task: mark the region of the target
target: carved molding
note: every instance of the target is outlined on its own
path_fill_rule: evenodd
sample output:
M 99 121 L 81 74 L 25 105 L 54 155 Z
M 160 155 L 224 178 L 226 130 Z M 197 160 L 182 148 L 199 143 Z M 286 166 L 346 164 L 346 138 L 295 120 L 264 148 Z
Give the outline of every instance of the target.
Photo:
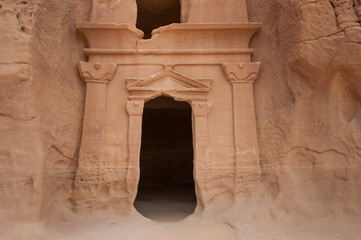
M 173 97 L 174 99 L 183 101 L 186 100 L 206 100 L 211 87 L 211 79 L 193 79 L 175 71 L 171 69 L 167 68 L 166 69 L 151 76 L 147 78 L 141 79 L 127 79 L 127 89 L 130 93 L 129 99 L 134 100 L 146 100 L 154 98 L 162 95 L 167 96 Z
M 253 54 L 255 49 L 249 48 L 240 48 L 228 49 L 224 48 L 216 49 L 142 49 L 138 50 L 134 49 L 114 49 L 92 48 L 84 48 L 84 53 L 86 56 L 97 55 L 173 55 L 177 54 L 184 55 L 200 55 L 227 54 L 231 55 L 238 54 Z
M 129 79 L 127 89 L 130 90 L 136 90 L 142 88 L 155 88 L 159 89 L 160 88 L 169 90 L 179 88 L 184 88 L 188 89 L 197 88 L 197 89 L 201 88 L 209 90 L 210 86 L 210 80 L 206 79 L 202 79 L 196 80 L 188 77 L 171 69 L 167 68 L 166 69 L 153 75 L 148 78 L 142 79 Z M 167 81 L 167 83 L 164 82 Z
M 192 101 L 192 108 L 194 115 L 194 116 L 198 117 L 199 116 L 204 116 L 208 117 L 210 113 L 212 106 L 212 104 L 208 102 L 201 102 L 195 101 L 197 102 Z
M 255 62 L 253 63 L 223 63 L 223 68 L 227 78 L 231 83 L 240 82 L 251 82 L 251 83 L 255 82 L 258 77 L 260 70 L 261 63 L 259 62 Z
M 79 62 L 78 66 L 81 77 L 87 82 L 105 83 L 109 83 L 112 79 L 116 71 L 117 65 L 117 64 L 92 63 L 84 62 Z
M 141 115 L 143 114 L 144 102 L 145 101 L 128 101 L 126 105 L 126 110 L 127 108 L 128 115 Z

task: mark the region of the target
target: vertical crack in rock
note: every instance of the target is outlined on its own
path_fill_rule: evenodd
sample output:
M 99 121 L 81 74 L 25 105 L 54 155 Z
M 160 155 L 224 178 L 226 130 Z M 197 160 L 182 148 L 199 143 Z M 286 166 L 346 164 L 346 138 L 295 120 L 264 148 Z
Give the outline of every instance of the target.
M 359 22 L 359 20 L 353 8 L 350 4 L 349 0 L 330 0 L 331 3 L 334 8 L 337 19 L 337 22 L 339 29 L 344 29 L 348 27 L 356 26 L 360 26 L 358 22 Z
M 360 23 L 361 23 L 361 0 L 353 0 L 353 6 L 355 11 Z

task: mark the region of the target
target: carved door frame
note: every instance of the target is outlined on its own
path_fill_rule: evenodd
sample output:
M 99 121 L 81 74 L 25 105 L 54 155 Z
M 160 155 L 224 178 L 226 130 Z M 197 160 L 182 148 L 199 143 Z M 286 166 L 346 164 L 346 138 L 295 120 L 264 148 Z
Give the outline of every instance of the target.
M 206 157 L 208 145 L 208 118 L 211 108 L 211 104 L 208 100 L 208 94 L 211 89 L 211 80 L 207 79 L 192 79 L 166 67 L 166 69 L 145 79 L 127 79 L 127 89 L 129 93 L 126 109 L 129 116 L 128 139 L 128 164 L 126 180 L 131 203 L 134 203 L 140 176 L 140 168 L 139 166 L 142 128 L 142 119 L 144 103 L 150 100 L 161 96 L 172 97 L 174 100 L 187 102 L 191 105 L 192 111 L 193 147 L 194 154 L 193 156 L 194 170 L 193 175 L 195 183 L 195 189 L 197 197 L 197 209 L 204 207 L 207 202 L 207 159 Z

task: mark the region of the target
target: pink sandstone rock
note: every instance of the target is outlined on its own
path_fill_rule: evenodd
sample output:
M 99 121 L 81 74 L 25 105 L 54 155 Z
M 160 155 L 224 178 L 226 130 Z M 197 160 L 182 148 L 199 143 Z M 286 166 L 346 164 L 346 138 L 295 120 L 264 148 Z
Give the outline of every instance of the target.
M 360 0 L 321 0 L 317 1 L 295 0 L 192 0 L 172 1 L 98 0 L 90 1 L 24 0 L 2 0 L 0 4 L 0 233 L 4 239 L 122 239 L 336 239 L 359 240 L 361 224 L 361 83 L 361 51 Z M 180 222 L 164 225 L 145 219 L 134 206 L 141 176 L 140 161 L 143 116 L 148 102 L 162 96 L 187 103 L 191 111 L 193 173 L 196 207 L 192 215 Z M 160 12 L 159 6 L 167 7 L 179 4 L 179 22 L 152 29 L 151 39 L 143 39 L 143 29 L 136 29 L 138 12 L 146 9 Z M 163 19 L 149 19 L 155 22 Z

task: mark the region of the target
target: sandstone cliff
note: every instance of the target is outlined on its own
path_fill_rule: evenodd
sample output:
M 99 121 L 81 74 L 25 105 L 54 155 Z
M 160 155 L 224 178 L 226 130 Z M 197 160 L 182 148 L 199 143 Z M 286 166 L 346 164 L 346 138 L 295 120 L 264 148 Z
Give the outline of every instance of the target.
M 262 180 L 256 188 L 245 189 L 234 204 L 221 199 L 212 212 L 205 214 L 206 218 L 216 222 L 229 224 L 237 233 L 239 239 L 325 239 L 359 239 L 361 220 L 361 50 L 361 2 L 349 0 L 268 0 L 247 0 L 248 15 L 250 22 L 262 22 L 263 26 L 251 41 L 251 45 L 255 50 L 252 60 L 262 62 L 262 69 L 254 90 L 261 163 Z M 0 5 L 0 203 L 0 223 L 41 220 L 68 221 L 73 217 L 73 187 L 80 141 L 85 88 L 77 69 L 77 62 L 85 59 L 82 50 L 86 43 L 75 31 L 74 23 L 88 21 L 91 11 L 91 0 L 1 0 Z

